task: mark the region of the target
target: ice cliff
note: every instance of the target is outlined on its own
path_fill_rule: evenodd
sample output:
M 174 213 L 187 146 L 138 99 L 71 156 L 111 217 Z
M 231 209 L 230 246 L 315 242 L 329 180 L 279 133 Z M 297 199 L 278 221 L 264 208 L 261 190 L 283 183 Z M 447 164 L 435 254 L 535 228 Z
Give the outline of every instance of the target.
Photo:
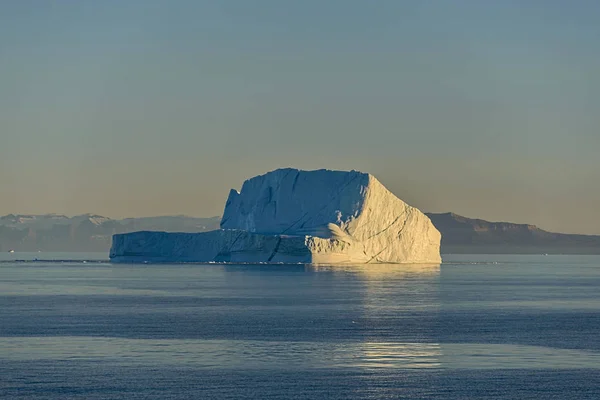
M 372 175 L 355 171 L 346 172 L 325 170 L 305 171 L 288 168 L 274 171 L 246 180 L 240 192 L 232 190 L 226 203 L 220 230 L 198 233 L 139 232 L 114 235 L 110 258 L 115 262 L 210 262 L 357 263 L 387 262 L 392 263 L 437 263 L 441 261 L 439 252 L 441 235 L 428 218 L 417 209 L 406 204 L 388 190 Z

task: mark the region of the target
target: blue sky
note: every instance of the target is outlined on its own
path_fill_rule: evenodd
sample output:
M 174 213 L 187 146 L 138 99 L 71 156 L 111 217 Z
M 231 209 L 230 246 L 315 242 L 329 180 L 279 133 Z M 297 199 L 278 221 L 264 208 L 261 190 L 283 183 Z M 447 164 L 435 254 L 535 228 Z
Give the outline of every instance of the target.
M 97 213 L 115 217 L 185 213 L 200 216 L 219 215 L 230 187 L 239 187 L 245 178 L 280 167 L 356 169 L 373 173 L 398 196 L 426 211 L 452 211 L 473 217 L 534 223 L 551 230 L 600 234 L 600 76 L 600 4 L 596 1 L 357 1 L 353 0 L 253 1 L 165 1 L 146 0 L 64 1 L 0 0 L 0 183 L 2 190 L 0 213 Z

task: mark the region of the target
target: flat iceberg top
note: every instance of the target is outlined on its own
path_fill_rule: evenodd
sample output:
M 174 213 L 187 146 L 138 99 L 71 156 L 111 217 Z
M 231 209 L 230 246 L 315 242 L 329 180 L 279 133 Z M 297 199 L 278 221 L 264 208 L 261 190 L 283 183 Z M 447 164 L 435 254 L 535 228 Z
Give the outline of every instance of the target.
M 272 171 L 245 181 L 240 192 L 232 190 L 227 201 L 221 223 L 221 229 L 237 229 L 266 234 L 282 234 L 299 235 L 310 234 L 322 237 L 331 237 L 331 224 L 344 228 L 359 215 L 364 204 L 366 192 L 372 176 L 356 171 L 341 171 L 323 170 L 305 171 L 289 168 Z

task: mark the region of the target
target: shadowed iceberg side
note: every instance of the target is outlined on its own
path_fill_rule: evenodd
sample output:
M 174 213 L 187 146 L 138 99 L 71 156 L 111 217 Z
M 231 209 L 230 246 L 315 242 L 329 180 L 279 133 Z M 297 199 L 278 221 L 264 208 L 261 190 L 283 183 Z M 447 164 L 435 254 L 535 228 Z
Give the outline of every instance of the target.
M 321 263 L 437 263 L 441 261 L 439 249 L 441 236 L 428 217 L 417 209 L 406 204 L 388 190 L 372 175 L 355 171 L 348 172 L 324 170 L 308 171 L 287 168 L 273 171 L 245 181 L 240 192 L 232 190 L 226 203 L 220 230 L 198 233 L 138 232 L 114 235 L 110 256 L 112 262 L 212 262 Z

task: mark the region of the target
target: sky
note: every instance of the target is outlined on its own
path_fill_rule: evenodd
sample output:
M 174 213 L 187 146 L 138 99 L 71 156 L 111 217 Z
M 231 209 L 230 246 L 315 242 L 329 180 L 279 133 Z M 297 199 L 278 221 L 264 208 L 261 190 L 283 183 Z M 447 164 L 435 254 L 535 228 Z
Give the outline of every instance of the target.
M 245 179 L 280 167 L 354 169 L 372 173 L 399 197 L 424 211 L 455 213 L 490 220 L 529 223 L 555 231 L 600 235 L 600 1 L 512 0 L 495 1 L 351 0 L 254 1 L 150 0 L 0 0 L 0 214 L 20 213 L 102 214 L 113 218 L 179 214 L 198 216 L 220 215 L 230 188 L 240 188 Z

